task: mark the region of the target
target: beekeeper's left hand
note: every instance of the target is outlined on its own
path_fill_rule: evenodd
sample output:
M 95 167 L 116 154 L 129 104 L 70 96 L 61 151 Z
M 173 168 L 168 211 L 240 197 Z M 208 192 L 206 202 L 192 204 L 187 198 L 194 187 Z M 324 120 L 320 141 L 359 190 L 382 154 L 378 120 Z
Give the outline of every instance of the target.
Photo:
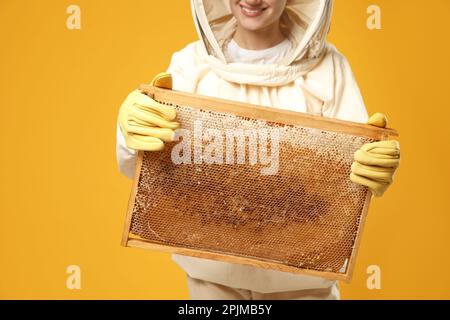
M 400 159 L 400 146 L 398 141 L 394 140 L 387 140 L 385 141 L 380 141 L 363 145 L 359 150 L 355 152 L 354 159 L 351 169 L 350 179 L 354 182 L 368 187 L 374 196 L 379 197 L 383 195 L 393 181 L 393 177 L 396 170 L 399 165 Z M 368 124 L 384 128 L 387 126 L 387 119 L 385 115 L 376 112 L 368 121 Z

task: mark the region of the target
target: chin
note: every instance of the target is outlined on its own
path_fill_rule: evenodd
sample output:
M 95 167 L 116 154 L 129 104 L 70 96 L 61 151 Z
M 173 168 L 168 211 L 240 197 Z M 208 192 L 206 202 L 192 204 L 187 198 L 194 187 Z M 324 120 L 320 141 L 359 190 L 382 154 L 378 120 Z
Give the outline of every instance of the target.
M 270 25 L 270 17 L 261 17 L 254 19 L 256 18 L 250 18 L 243 16 L 239 16 L 238 21 L 241 26 L 245 29 L 251 31 L 256 31 L 261 30 L 265 28 Z
M 263 29 L 265 26 L 265 24 L 259 23 L 252 21 L 253 22 L 244 21 L 240 21 L 240 25 L 245 29 L 251 31 L 257 31 Z

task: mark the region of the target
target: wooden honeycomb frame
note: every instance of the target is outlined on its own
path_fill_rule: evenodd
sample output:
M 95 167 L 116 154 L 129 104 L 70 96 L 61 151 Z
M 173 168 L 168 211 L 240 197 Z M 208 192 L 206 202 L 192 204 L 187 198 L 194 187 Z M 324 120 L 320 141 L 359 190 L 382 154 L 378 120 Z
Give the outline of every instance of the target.
M 374 140 L 384 140 L 391 136 L 397 136 L 397 131 L 390 129 L 385 129 L 372 126 L 316 116 L 285 110 L 264 107 L 215 98 L 201 96 L 148 86 L 140 86 L 142 90 L 159 102 L 179 106 L 187 106 L 214 113 L 229 114 L 246 119 L 257 119 L 285 125 L 319 129 L 323 132 L 330 132 L 368 138 Z M 123 246 L 142 248 L 222 261 L 226 262 L 251 265 L 258 267 L 294 273 L 317 276 L 329 279 L 350 281 L 354 266 L 371 197 L 370 191 L 364 194 L 363 204 L 354 238 L 352 250 L 343 272 L 317 270 L 289 265 L 267 259 L 256 258 L 252 256 L 246 256 L 211 250 L 200 249 L 187 246 L 162 243 L 143 238 L 132 233 L 132 226 L 133 212 L 136 202 L 136 196 L 138 192 L 141 169 L 144 161 L 145 153 L 139 151 L 136 167 L 135 178 L 130 196 L 122 242 Z

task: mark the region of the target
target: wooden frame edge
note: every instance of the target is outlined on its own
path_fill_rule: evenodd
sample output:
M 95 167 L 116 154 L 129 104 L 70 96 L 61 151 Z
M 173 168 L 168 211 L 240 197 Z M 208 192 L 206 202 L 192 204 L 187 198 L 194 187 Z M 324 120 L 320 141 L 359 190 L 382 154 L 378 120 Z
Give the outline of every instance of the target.
M 363 231 L 365 226 L 366 220 L 368 214 L 370 203 L 372 198 L 372 194 L 370 190 L 368 190 L 362 213 L 361 213 L 359 226 L 357 234 L 354 241 L 353 250 L 348 264 L 345 281 L 349 283 L 352 279 L 353 274 L 356 263 L 356 259 L 359 252 Z
M 158 244 L 139 239 L 129 239 L 126 246 L 130 247 L 154 250 L 167 253 L 176 254 L 224 262 L 242 264 L 271 270 L 287 272 L 295 274 L 314 276 L 324 278 L 330 280 L 346 280 L 348 276 L 342 272 L 342 274 L 305 269 L 283 265 L 275 262 L 263 261 L 251 258 L 237 256 L 206 251 Z
M 266 107 L 229 100 L 183 92 L 160 88 L 149 85 L 140 85 L 139 89 L 143 92 L 159 102 L 176 104 L 181 105 L 189 105 L 206 110 L 231 114 L 238 116 L 256 119 L 260 119 L 272 122 L 282 123 L 288 125 L 297 125 L 329 131 L 366 137 L 378 140 L 391 136 L 394 137 L 398 136 L 398 132 L 390 128 L 381 128 L 371 125 L 307 114 L 290 110 Z
M 126 246 L 129 239 L 129 235 L 131 224 L 132 214 L 134 206 L 139 181 L 143 158 L 144 152 L 142 151 L 138 151 L 138 157 L 137 155 L 136 165 L 133 182 L 128 202 L 126 217 L 122 238 L 121 245 Z

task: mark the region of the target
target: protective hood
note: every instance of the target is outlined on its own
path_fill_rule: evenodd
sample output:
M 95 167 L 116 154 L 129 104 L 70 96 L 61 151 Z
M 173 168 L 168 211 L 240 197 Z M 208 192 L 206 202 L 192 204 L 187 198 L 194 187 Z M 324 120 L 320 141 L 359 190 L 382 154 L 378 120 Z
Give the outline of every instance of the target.
M 227 81 L 245 84 L 274 86 L 284 85 L 307 73 L 317 65 L 323 57 L 326 51 L 326 36 L 329 29 L 332 6 L 332 0 L 293 0 L 289 1 L 281 18 L 281 28 L 292 44 L 290 52 L 277 65 L 259 65 L 239 63 L 228 63 L 224 53 L 224 49 L 235 32 L 237 23 L 229 6 L 229 0 L 191 0 L 194 21 L 200 40 L 203 44 L 203 53 L 210 66 L 216 73 Z

